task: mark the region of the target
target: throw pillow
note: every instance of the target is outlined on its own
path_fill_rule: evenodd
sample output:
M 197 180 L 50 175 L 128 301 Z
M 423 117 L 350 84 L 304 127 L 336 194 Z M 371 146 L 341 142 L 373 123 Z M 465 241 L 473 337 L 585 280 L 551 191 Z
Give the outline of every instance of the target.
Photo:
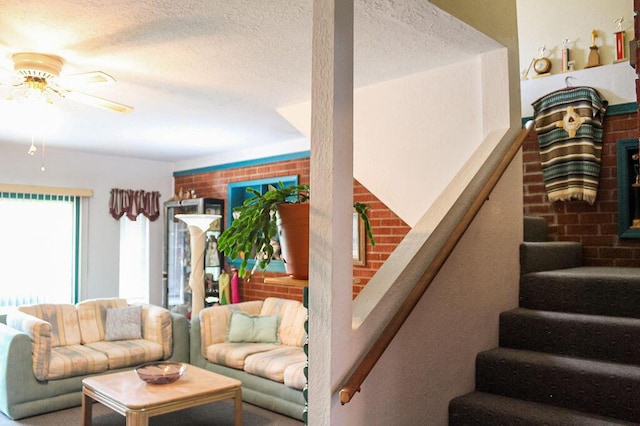
M 141 316 L 142 306 L 130 306 L 130 307 L 107 309 L 105 325 L 105 341 L 142 339 L 141 324 Z
M 231 312 L 227 336 L 227 342 L 234 343 L 278 343 L 278 328 L 280 317 L 279 315 L 263 316 L 253 316 L 240 312 Z

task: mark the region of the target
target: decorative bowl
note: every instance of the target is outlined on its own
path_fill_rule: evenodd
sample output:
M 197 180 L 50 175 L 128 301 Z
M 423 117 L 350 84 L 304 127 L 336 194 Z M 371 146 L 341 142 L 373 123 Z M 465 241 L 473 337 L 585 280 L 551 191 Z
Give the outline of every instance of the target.
M 180 378 L 186 369 L 186 364 L 170 362 L 153 362 L 144 364 L 134 369 L 139 378 L 148 383 L 153 384 L 166 384 L 174 382 Z

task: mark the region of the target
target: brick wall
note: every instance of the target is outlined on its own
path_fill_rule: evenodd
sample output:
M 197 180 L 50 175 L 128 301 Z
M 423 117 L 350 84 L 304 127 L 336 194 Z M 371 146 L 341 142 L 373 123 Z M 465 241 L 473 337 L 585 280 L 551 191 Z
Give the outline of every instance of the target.
M 368 239 L 365 250 L 366 265 L 361 266 L 354 265 L 354 277 L 358 280 L 353 285 L 353 298 L 358 294 L 397 245 L 408 232 L 410 228 L 362 185 L 354 180 L 354 200 L 371 206 L 369 216 L 377 246 L 373 247 Z M 179 176 L 174 179 L 174 187 L 177 193 L 181 189 L 186 191 L 194 189 L 198 197 L 209 197 L 227 199 L 227 183 L 292 175 L 298 175 L 299 183 L 304 184 L 309 182 L 309 158 L 276 162 L 257 166 L 251 166 Z M 295 287 L 265 284 L 262 272 L 257 272 L 250 281 L 241 283 L 241 300 L 245 301 L 262 299 L 271 296 L 302 300 L 302 289 Z M 267 272 L 264 277 L 277 276 L 282 274 Z
M 585 264 L 592 266 L 640 266 L 640 240 L 632 239 L 619 239 L 618 234 L 616 145 L 618 140 L 636 138 L 638 127 L 635 113 L 606 116 L 599 187 L 596 202 L 592 205 L 578 201 L 550 203 L 547 198 L 542 178 L 536 132 L 532 131 L 523 146 L 524 215 L 544 216 L 549 225 L 549 239 L 557 241 L 575 241 L 583 244 Z

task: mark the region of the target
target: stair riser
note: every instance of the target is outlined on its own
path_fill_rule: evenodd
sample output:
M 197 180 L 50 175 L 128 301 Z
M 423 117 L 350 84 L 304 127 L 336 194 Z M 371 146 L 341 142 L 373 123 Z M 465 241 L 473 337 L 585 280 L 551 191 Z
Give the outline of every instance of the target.
M 478 391 L 492 393 L 530 401 L 553 405 L 631 421 L 640 420 L 640 405 L 637 400 L 640 393 L 640 368 L 630 366 L 626 368 L 611 363 L 606 368 L 592 366 L 593 362 L 548 356 L 543 354 L 521 358 L 512 356 L 504 351 L 488 351 L 478 355 L 476 363 L 476 387 Z
M 612 278 L 606 279 L 600 278 L 570 277 L 541 273 L 543 274 L 528 274 L 523 276 L 520 281 L 520 307 L 528 309 L 610 316 L 640 318 L 640 276 L 633 280 Z
M 556 314 L 548 312 L 527 312 L 523 310 L 513 310 L 500 315 L 500 346 L 510 348 L 559 354 L 631 364 L 640 364 L 640 355 L 637 342 L 640 342 L 640 321 L 634 319 L 616 318 L 606 318 L 581 315 Z

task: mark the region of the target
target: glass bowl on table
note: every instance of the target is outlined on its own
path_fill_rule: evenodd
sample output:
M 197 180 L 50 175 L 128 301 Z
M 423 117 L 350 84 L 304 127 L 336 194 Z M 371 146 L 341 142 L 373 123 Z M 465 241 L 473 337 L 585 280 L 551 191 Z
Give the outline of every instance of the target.
M 167 384 L 175 382 L 183 375 L 186 368 L 186 364 L 173 362 L 163 362 L 159 361 L 144 364 L 134 369 L 139 378 L 149 384 Z

